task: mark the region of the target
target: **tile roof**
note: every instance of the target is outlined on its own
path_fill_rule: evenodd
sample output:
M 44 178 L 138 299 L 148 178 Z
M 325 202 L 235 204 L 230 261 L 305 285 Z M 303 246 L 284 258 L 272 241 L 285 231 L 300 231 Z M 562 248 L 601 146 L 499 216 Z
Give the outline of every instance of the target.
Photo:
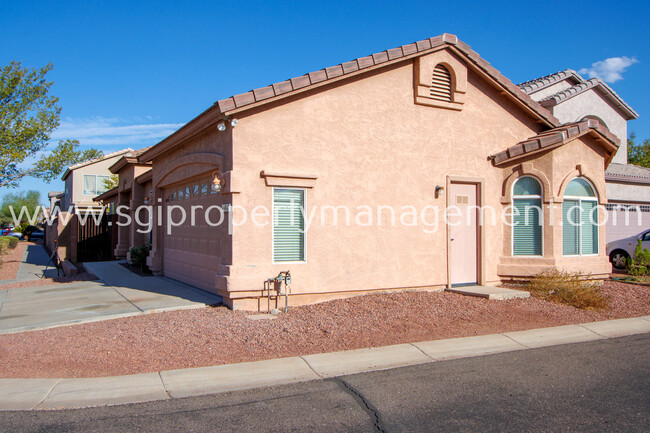
M 118 194 L 118 187 L 115 187 L 97 196 L 92 199 L 94 202 L 98 202 L 103 201 L 112 197 Z
M 570 88 L 563 90 L 540 101 L 540 104 L 545 107 L 551 107 L 580 94 L 592 88 L 596 88 L 604 93 L 607 98 L 616 106 L 620 108 L 627 116 L 627 120 L 638 119 L 638 114 L 610 87 L 598 78 L 594 78 L 586 80 L 571 68 L 548 75 L 516 85 L 524 92 L 529 95 L 552 85 L 560 81 L 570 78 L 574 83 Z
M 571 77 L 577 82 L 584 82 L 583 78 L 572 69 L 568 69 L 561 71 L 518 84 L 518 87 L 527 94 L 533 93 L 565 79 Z
M 614 180 L 643 183 L 650 183 L 650 168 L 643 167 L 631 164 L 624 164 L 612 163 L 607 168 L 605 174 L 606 180 Z
M 624 112 L 628 116 L 627 120 L 630 120 L 638 118 L 638 114 L 626 103 L 622 99 L 619 95 L 604 82 L 597 78 L 593 78 L 587 81 L 583 81 L 569 88 L 547 97 L 540 101 L 540 104 L 545 107 L 551 107 L 559 104 L 566 100 L 583 93 L 593 88 L 596 88 L 604 93 L 607 98 Z
M 133 164 L 145 164 L 149 165 L 151 163 L 143 162 L 139 162 L 139 156 L 146 151 L 151 148 L 151 146 L 140 149 L 131 151 L 126 153 L 113 164 L 109 167 L 109 171 L 115 175 L 121 168 L 130 163 Z
M 578 122 L 565 124 L 561 126 L 541 133 L 524 141 L 518 143 L 501 152 L 490 156 L 496 166 L 503 164 L 512 160 L 521 158 L 526 156 L 555 148 L 564 144 L 587 133 L 594 132 L 598 134 L 603 138 L 611 143 L 614 149 L 618 148 L 619 141 L 606 127 L 596 120 L 592 119 L 589 119 Z
M 66 178 L 72 170 L 86 166 L 110 158 L 129 152 L 133 152 L 133 149 L 127 148 L 122 150 L 103 155 L 103 156 L 85 161 L 69 166 L 64 173 L 61 179 L 65 180 Z
M 508 93 L 539 118 L 542 123 L 552 127 L 560 125 L 559 120 L 525 93 L 486 61 L 467 44 L 458 39 L 454 34 L 445 34 L 387 50 L 276 83 L 217 101 L 214 105 L 142 155 L 141 160 L 150 160 L 166 150 L 184 141 L 199 131 L 231 114 L 309 89 L 321 86 L 326 82 L 334 81 L 390 64 L 427 54 L 432 51 L 448 47 L 465 57 L 468 63 L 489 76 Z

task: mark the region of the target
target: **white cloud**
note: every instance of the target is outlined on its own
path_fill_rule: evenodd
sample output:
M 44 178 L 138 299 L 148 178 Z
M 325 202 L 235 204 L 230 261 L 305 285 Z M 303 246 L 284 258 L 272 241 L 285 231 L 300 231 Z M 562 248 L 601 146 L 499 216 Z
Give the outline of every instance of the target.
M 61 121 L 61 125 L 55 130 L 51 137 L 54 140 L 78 139 L 82 145 L 95 146 L 116 146 L 137 148 L 155 144 L 181 127 L 183 123 L 137 123 L 138 120 L 128 121 L 112 118 L 95 117 L 84 119 L 78 119 L 68 118 Z
M 622 79 L 623 79 L 622 74 L 628 67 L 635 63 L 639 63 L 637 59 L 623 56 L 621 57 L 614 57 L 593 63 L 590 68 L 582 68 L 577 72 L 583 75 L 587 75 L 591 78 L 598 78 L 607 83 L 613 83 Z

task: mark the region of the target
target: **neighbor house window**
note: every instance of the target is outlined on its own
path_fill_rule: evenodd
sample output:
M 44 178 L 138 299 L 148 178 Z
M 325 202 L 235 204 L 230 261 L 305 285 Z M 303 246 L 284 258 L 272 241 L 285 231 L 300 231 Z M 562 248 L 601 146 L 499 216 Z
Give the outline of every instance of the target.
M 513 186 L 513 224 L 512 228 L 513 246 L 513 255 L 524 256 L 540 256 L 543 254 L 542 249 L 543 224 L 542 201 L 542 189 L 540 183 L 536 178 L 529 176 L 525 176 L 518 179 Z
M 597 199 L 593 188 L 588 181 L 582 178 L 574 178 L 567 186 L 562 207 L 563 225 L 563 254 L 567 256 L 584 255 L 593 255 L 598 254 L 598 218 Z
M 439 64 L 433 69 L 432 82 L 430 89 L 430 95 L 432 99 L 448 102 L 452 102 L 452 81 L 450 71 L 443 65 Z
M 302 189 L 273 188 L 273 262 L 294 262 L 305 261 L 305 238 L 304 225 L 305 191 Z
M 109 190 L 105 185 L 105 181 L 106 181 L 110 178 L 109 176 L 95 175 L 84 175 L 83 179 L 84 183 L 83 188 L 83 193 L 89 195 L 96 195 L 101 194 Z

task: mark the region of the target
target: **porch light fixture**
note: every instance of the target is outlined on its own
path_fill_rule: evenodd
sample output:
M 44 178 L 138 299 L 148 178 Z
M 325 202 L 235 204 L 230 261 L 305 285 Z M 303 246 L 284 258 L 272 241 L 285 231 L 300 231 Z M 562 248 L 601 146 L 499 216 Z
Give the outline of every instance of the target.
M 221 121 L 217 123 L 217 129 L 222 132 L 226 130 L 226 125 L 224 121 Z
M 444 194 L 444 187 L 439 185 L 438 184 L 435 188 L 435 192 L 438 197 L 443 196 Z
M 212 191 L 217 192 L 221 192 L 223 189 L 225 185 L 225 179 L 222 173 L 221 174 L 218 170 L 212 173 L 213 178 L 211 187 Z

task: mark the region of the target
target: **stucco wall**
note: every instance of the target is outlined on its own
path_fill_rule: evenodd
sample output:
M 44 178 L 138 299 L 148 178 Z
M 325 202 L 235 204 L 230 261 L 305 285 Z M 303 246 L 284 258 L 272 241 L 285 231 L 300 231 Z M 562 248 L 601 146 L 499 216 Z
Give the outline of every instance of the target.
M 598 117 L 604 121 L 607 127 L 620 141 L 620 147 L 612 162 L 623 164 L 627 163 L 627 122 L 616 110 L 612 105 L 595 90 L 591 90 L 564 101 L 553 108 L 552 113 L 561 121 L 565 123 L 578 121 L 589 115 Z
M 214 125 L 205 131 L 172 150 L 154 159 L 152 171 L 152 181 L 143 187 L 145 191 L 154 189 L 155 221 L 151 252 L 147 262 L 152 271 L 170 276 L 182 280 L 206 290 L 215 291 L 215 282 L 218 275 L 227 272 L 227 266 L 232 263 L 232 240 L 226 223 L 216 227 L 209 226 L 199 211 L 195 225 L 191 227 L 189 219 L 185 226 L 172 228 L 169 236 L 166 232 L 167 221 L 166 211 L 168 206 L 175 205 L 187 208 L 192 205 L 213 206 L 222 206 L 231 200 L 229 195 L 213 194 L 204 199 L 200 199 L 171 202 L 165 202 L 166 194 L 194 181 L 202 183 L 211 181 L 211 175 L 217 169 L 228 176 L 232 168 L 232 138 L 229 131 L 219 132 Z M 216 214 L 212 214 L 212 219 L 217 220 Z
M 640 184 L 622 183 L 610 180 L 607 180 L 607 199 L 615 201 L 637 203 L 650 203 L 650 185 L 646 184 Z
M 534 101 L 539 101 L 559 92 L 567 89 L 573 86 L 566 80 L 562 80 L 538 91 L 529 95 Z
M 122 155 L 117 155 L 89 165 L 72 170 L 66 179 L 66 186 L 70 188 L 70 197 L 66 197 L 66 207 L 72 204 L 76 206 L 81 205 L 91 206 L 96 205 L 92 199 L 97 195 L 84 194 L 83 181 L 84 175 L 93 175 L 110 176 L 111 172 L 107 169 L 116 162 Z
M 307 191 L 307 210 L 317 207 L 319 216 L 322 205 L 347 206 L 354 213 L 358 205 L 392 205 L 399 212 L 402 206 L 413 205 L 419 210 L 430 204 L 444 210 L 444 198 L 435 198 L 435 185 L 446 185 L 446 176 L 484 177 L 486 204 L 499 209 L 503 177 L 501 171 L 491 165 L 487 157 L 539 132 L 539 125 L 471 70 L 468 75 L 468 88 L 462 112 L 414 104 L 412 62 L 388 68 L 363 79 L 352 79 L 262 111 L 239 115 L 239 125 L 233 130 L 235 171 L 242 191 L 232 203 L 252 211 L 256 205 L 272 206 L 272 191 L 260 177 L 260 171 L 294 174 L 315 174 L 318 178 L 314 188 Z M 307 234 L 307 263 L 272 264 L 272 232 L 270 224 L 262 228 L 250 224 L 235 228 L 233 261 L 226 286 L 222 284 L 221 291 L 231 297 L 246 296 L 260 290 L 264 280 L 290 268 L 293 278 L 292 293 L 321 293 L 371 290 L 375 289 L 444 286 L 447 282 L 447 235 L 443 221 L 436 233 L 424 234 L 421 227 L 381 226 L 363 227 L 313 223 Z M 502 224 L 485 227 L 485 282 L 498 281 L 497 265 L 502 243 Z

